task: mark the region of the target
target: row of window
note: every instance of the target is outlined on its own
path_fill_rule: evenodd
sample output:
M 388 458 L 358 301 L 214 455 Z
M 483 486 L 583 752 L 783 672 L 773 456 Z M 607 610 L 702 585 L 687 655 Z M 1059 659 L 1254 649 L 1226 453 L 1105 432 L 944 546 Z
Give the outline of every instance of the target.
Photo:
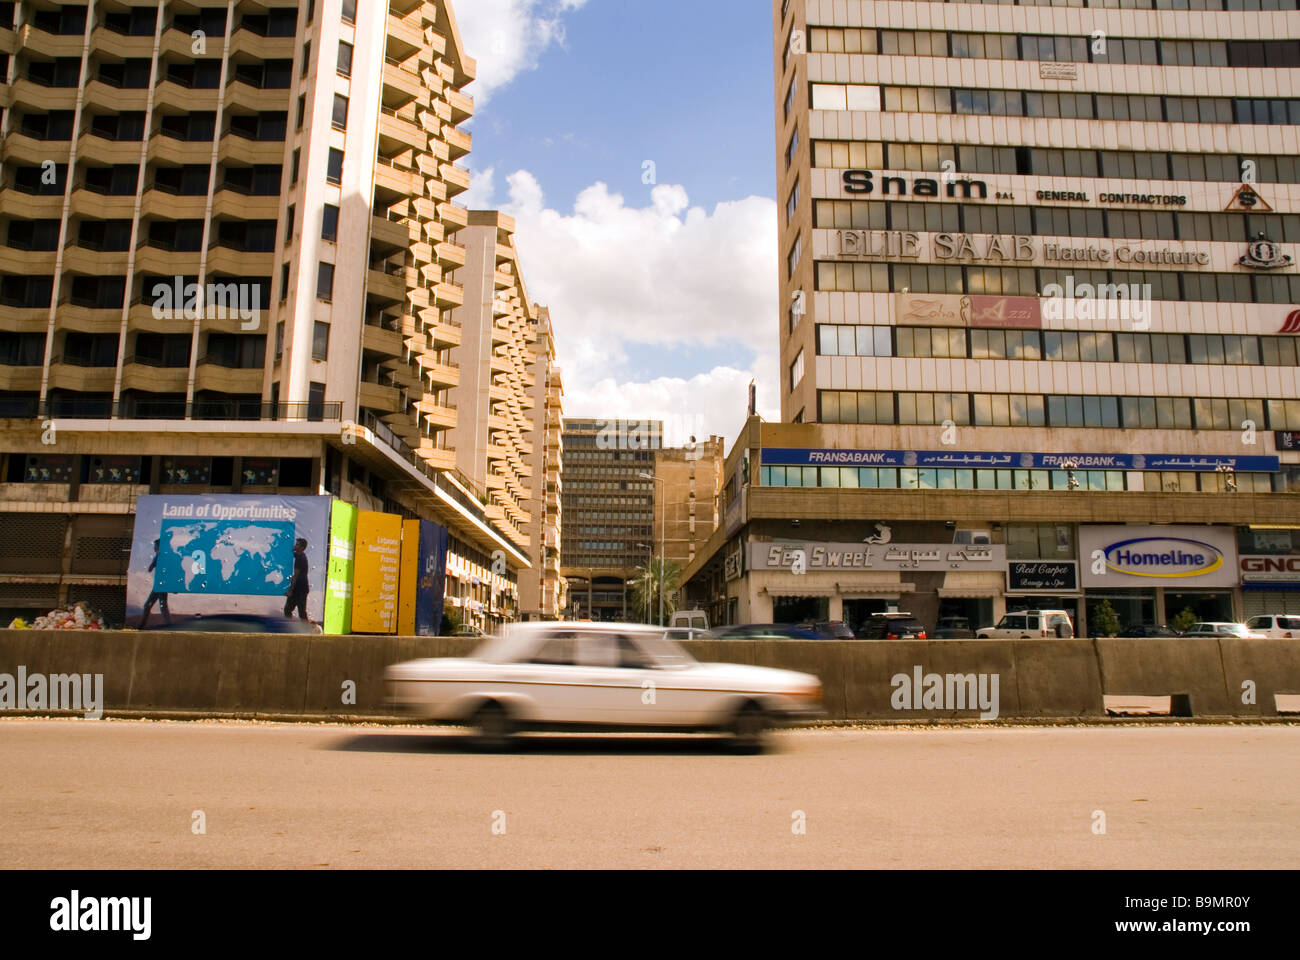
M 816 290 L 887 293 L 894 292 L 1034 296 L 1050 285 L 1097 286 L 1110 284 L 1150 286 L 1149 299 L 1166 301 L 1289 304 L 1300 303 L 1300 275 L 1263 275 L 1104 270 L 957 266 L 924 264 L 847 263 L 818 261 L 816 265 Z
M 825 423 L 892 425 L 1016 426 L 1066 428 L 1215 430 L 1300 430 L 1300 400 L 1072 395 L 951 393 L 819 390 L 819 421 Z
M 1143 9 L 1197 11 L 1276 11 L 1300 9 L 1300 0 L 940 0 L 946 3 L 975 3 L 995 5 L 1007 5 L 1053 7 L 1123 9 Z
M 264 362 L 266 335 L 210 333 L 206 335 L 205 351 L 200 355 L 200 362 L 235 368 L 261 368 Z M 191 339 L 189 334 L 163 334 L 142 332 L 134 335 L 133 350 L 126 361 L 164 368 L 185 368 L 189 366 Z M 62 339 L 61 351 L 54 356 L 54 361 L 84 366 L 116 366 L 119 338 L 117 334 L 91 334 L 69 330 Z M 43 366 L 46 335 L 42 333 L 17 333 L 0 331 L 0 366 Z
M 942 31 L 919 31 L 867 28 L 811 26 L 808 38 L 810 52 L 1036 61 L 1046 61 L 1213 67 L 1300 67 L 1300 40 L 1178 40 L 1163 38 L 1139 38 Z
M 1131 210 L 927 202 L 846 200 L 818 200 L 813 203 L 814 227 L 829 229 L 901 230 L 919 232 L 1091 237 L 1100 238 L 1247 243 L 1262 234 L 1277 242 L 1300 243 L 1300 214 L 1174 212 L 1166 210 Z
M 1300 124 L 1300 98 L 1253 98 L 1154 96 L 1128 94 L 1055 92 L 936 87 L 849 85 L 813 83 L 811 101 L 813 110 L 857 110 L 917 113 L 1191 123 L 1291 125 Z
M 817 327 L 818 355 L 827 356 L 1037 360 L 1095 362 L 1297 366 L 1296 340 L 1292 337 L 1250 335 L 1134 333 L 980 329 L 941 327 L 821 325 Z
M 1257 183 L 1300 183 L 1300 158 L 1285 156 L 1155 152 L 962 145 L 815 140 L 812 146 L 813 166 L 836 169 L 860 169 L 974 173 L 1095 178 L 1238 182 L 1247 179 Z
M 1027 470 L 982 470 L 960 469 L 764 466 L 759 469 L 761 486 L 848 489 L 966 490 L 1015 491 L 1051 490 L 1124 491 L 1130 489 L 1129 473 L 1122 471 L 1075 471 L 1076 487 L 1071 487 L 1069 471 Z M 1226 492 L 1229 488 L 1228 478 L 1219 474 L 1144 472 L 1141 486 L 1133 482 L 1132 489 L 1168 492 Z M 1238 473 L 1233 476 L 1238 492 L 1297 492 L 1284 474 Z

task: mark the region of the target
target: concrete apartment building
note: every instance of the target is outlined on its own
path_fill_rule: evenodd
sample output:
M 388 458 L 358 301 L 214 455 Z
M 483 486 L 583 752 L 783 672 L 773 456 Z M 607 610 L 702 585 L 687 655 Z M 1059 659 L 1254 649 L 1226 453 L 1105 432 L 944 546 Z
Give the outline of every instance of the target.
M 695 558 L 699 549 L 707 543 L 718 526 L 725 438 L 713 435 L 706 440 L 688 441 L 684 447 L 666 447 L 655 450 L 653 475 L 664 482 L 661 488 L 656 484 L 654 516 L 654 535 L 657 552 L 662 538 L 664 556 L 685 570 Z
M 1300 400 L 1296 336 L 1300 329 L 1300 13 L 1295 2 L 1141 0 L 1044 4 L 775 0 L 773 8 L 780 237 L 782 424 L 751 422 L 727 460 L 723 529 L 689 572 L 697 599 L 734 622 L 840 617 L 858 625 L 872 612 L 901 606 L 933 627 L 942 614 L 990 624 L 1008 609 L 1064 607 L 1085 630 L 1089 611 L 1106 599 L 1126 623 L 1165 623 L 1185 610 L 1211 621 L 1300 608 L 1300 456 L 1295 452 Z
M 558 619 L 563 615 L 566 604 L 565 582 L 561 574 L 563 462 L 563 380 L 561 367 L 557 366 L 555 340 L 549 310 L 538 306 L 534 323 L 536 335 L 528 371 L 533 380 L 529 390 L 533 403 L 533 427 L 529 441 L 534 448 L 525 461 L 532 470 L 528 488 L 531 519 L 524 529 L 528 539 L 528 553 L 534 567 L 521 576 L 519 585 L 521 613 L 527 619 Z
M 474 109 L 464 89 L 476 75 L 449 3 L 401 0 L 359 11 L 355 0 L 304 0 L 299 4 L 165 2 L 136 6 L 93 0 L 83 4 L 0 3 L 0 406 L 3 467 L 0 489 L 0 609 L 28 611 L 85 598 L 111 611 L 119 604 L 134 498 L 141 493 L 269 492 L 330 493 L 365 507 L 441 521 L 452 533 L 449 595 L 470 584 L 475 622 L 490 627 L 517 605 L 517 573 L 528 566 L 517 526 L 521 519 L 456 478 L 454 389 L 462 376 L 450 357 L 463 338 L 452 312 L 466 300 L 456 272 L 466 266 L 467 248 L 456 239 L 470 217 L 453 199 L 469 187 L 468 172 L 456 163 L 472 146 L 461 126 Z

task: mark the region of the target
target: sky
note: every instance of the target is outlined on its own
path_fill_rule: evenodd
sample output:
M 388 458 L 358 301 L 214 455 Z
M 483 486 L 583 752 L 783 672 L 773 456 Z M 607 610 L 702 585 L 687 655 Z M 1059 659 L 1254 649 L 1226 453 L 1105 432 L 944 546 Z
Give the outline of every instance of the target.
M 531 299 L 549 307 L 565 384 L 565 416 L 664 420 L 669 444 L 718 433 L 732 441 L 744 423 L 749 382 L 757 378 L 759 413 L 779 420 L 777 218 L 770 4 L 753 0 L 452 0 L 467 53 L 478 61 L 477 79 L 464 90 L 476 100 L 475 115 L 463 128 L 472 134 L 471 189 L 456 200 L 472 209 L 501 209 L 516 218 L 520 266 Z

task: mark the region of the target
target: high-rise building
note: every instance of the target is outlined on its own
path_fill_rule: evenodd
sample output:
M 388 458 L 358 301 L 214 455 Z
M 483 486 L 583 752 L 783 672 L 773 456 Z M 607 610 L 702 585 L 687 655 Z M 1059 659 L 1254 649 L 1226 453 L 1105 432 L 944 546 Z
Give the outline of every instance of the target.
M 653 477 L 656 451 L 662 447 L 662 422 L 613 419 L 565 418 L 563 428 L 562 510 L 564 519 L 561 550 L 563 575 L 568 584 L 569 616 L 595 620 L 626 620 L 635 613 L 630 583 L 658 552 L 655 525 L 655 483 Z
M 563 519 L 562 503 L 563 439 L 563 372 L 556 362 L 555 338 L 548 308 L 538 306 L 535 319 L 536 338 L 528 371 L 533 380 L 530 391 L 534 404 L 532 410 L 533 428 L 527 438 L 533 449 L 525 461 L 533 470 L 528 484 L 531 519 L 524 529 L 529 539 L 529 555 L 534 567 L 521 575 L 519 585 L 521 613 L 529 619 L 555 619 L 562 616 L 566 607 L 565 582 L 560 573 Z
M 526 549 L 529 540 L 523 529 L 528 523 L 528 486 L 532 468 L 525 462 L 535 446 L 531 443 L 535 399 L 529 391 L 535 376 L 528 369 L 536 336 L 537 306 L 529 301 L 515 248 L 513 219 L 496 211 L 471 211 L 467 228 L 461 234 L 465 243 L 466 265 L 459 273 L 465 278 L 465 304 L 453 313 L 462 325 L 463 343 L 454 351 L 463 379 L 449 394 L 457 410 L 457 425 L 450 435 L 460 470 L 480 492 L 489 517 L 505 531 L 517 548 Z
M 470 183 L 458 160 L 469 152 L 472 99 L 462 91 L 476 75 L 447 0 L 399 0 L 358 10 L 356 0 L 275 2 L 47 3 L 0 3 L 0 63 L 4 109 L 0 138 L 0 404 L 4 488 L 0 538 L 21 546 L 0 560 L 0 609 L 40 608 L 84 595 L 111 610 L 121 592 L 122 554 L 136 493 L 273 490 L 336 494 L 363 505 L 443 521 L 451 528 L 457 565 L 495 571 L 495 592 L 511 597 L 517 571 L 526 565 L 515 512 L 483 500 L 452 475 L 458 460 L 448 437 L 458 421 L 448 394 L 461 380 L 450 354 L 463 335 L 451 312 L 465 303 L 455 272 L 466 265 L 466 248 L 455 239 L 470 217 L 454 200 Z M 110 461 L 118 487 L 96 482 Z
M 719 525 L 718 507 L 721 488 L 725 440 L 717 435 L 704 440 L 691 439 L 683 447 L 665 447 L 655 451 L 653 474 L 663 484 L 656 487 L 654 526 L 656 553 L 663 544 L 662 554 L 684 571 L 695 558 L 697 552 L 710 538 Z
M 872 612 L 903 604 L 933 628 L 941 617 L 987 624 L 1010 608 L 1067 608 L 1082 629 L 1103 600 L 1128 624 L 1163 623 L 1181 614 L 1221 621 L 1300 604 L 1287 576 L 1268 571 L 1300 550 L 1300 460 L 1295 450 L 1300 402 L 1296 336 L 1300 314 L 1300 13 L 1294 0 L 1072 0 L 1068 3 L 773 1 L 781 300 L 782 425 L 750 424 L 727 462 L 723 532 L 692 573 L 724 616 L 747 620 L 843 618 L 858 625 Z

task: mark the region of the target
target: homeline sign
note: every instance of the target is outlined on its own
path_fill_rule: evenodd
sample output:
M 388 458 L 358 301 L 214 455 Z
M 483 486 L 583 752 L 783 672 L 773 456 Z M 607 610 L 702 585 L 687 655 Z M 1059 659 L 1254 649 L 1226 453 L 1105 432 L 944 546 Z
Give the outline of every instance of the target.
M 1239 472 L 1271 473 L 1280 471 L 1280 459 L 1274 456 L 1219 456 L 1164 454 L 1137 454 L 1039 453 L 974 451 L 928 451 L 766 448 L 762 452 L 763 465 L 928 468 L 1058 470 L 1069 469 L 1068 464 L 1079 470 L 1214 472 L 1223 467 Z
M 1107 525 L 1079 527 L 1080 556 L 1085 587 L 1115 586 L 1181 589 L 1188 587 L 1236 587 L 1239 577 L 1235 535 L 1232 528 L 1186 525 L 1142 526 Z

